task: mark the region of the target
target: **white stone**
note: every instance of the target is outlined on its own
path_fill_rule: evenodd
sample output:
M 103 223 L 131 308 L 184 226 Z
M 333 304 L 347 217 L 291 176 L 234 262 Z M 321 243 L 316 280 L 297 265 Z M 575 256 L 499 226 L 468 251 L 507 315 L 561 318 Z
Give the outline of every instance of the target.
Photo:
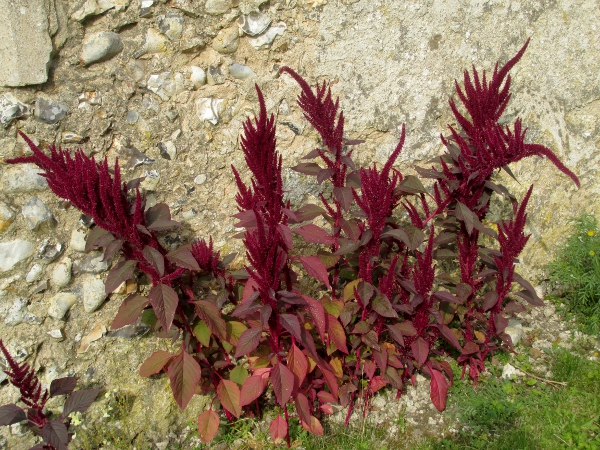
M 191 71 L 190 80 L 194 86 L 195 90 L 202 86 L 206 83 L 206 72 L 201 68 L 197 66 L 191 66 Z
M 243 65 L 236 63 L 234 63 L 229 66 L 229 72 L 232 77 L 238 79 L 244 79 L 256 76 L 255 72 L 248 66 Z
M 87 234 L 84 229 L 74 229 L 71 234 L 71 240 L 70 238 L 69 248 L 77 252 L 84 252 L 86 244 Z
M 54 223 L 54 218 L 51 212 L 43 202 L 42 200 L 36 197 L 32 197 L 22 208 L 22 213 L 27 222 L 30 230 L 36 230 L 44 224 L 53 225 Z
M 7 326 L 14 326 L 20 324 L 23 320 L 24 315 L 27 311 L 27 300 L 19 298 L 14 301 L 7 314 L 4 321 Z
M 21 261 L 33 255 L 35 250 L 33 244 L 27 241 L 18 239 L 12 241 L 0 243 L 0 272 L 4 272 L 10 270 Z
M 510 364 L 508 362 L 503 368 L 502 377 L 503 379 L 516 377 L 519 376 L 524 376 L 524 373 L 519 370 Z
M 52 271 L 51 276 L 51 281 L 54 287 L 65 287 L 70 283 L 71 279 L 72 260 L 70 258 L 66 257 L 57 264 L 55 266 Z
M 81 278 L 82 283 L 81 287 L 83 296 L 83 302 L 84 310 L 89 313 L 96 311 L 103 303 L 107 296 L 104 282 L 100 279 L 93 276 L 85 276 Z
M 510 319 L 508 325 L 505 330 L 505 331 L 511 338 L 513 346 L 516 346 L 520 341 L 524 335 L 524 331 L 521 322 L 515 319 Z
M 218 15 L 226 13 L 232 6 L 232 0 L 207 0 L 205 6 L 206 12 L 212 15 Z
M 31 268 L 28 273 L 27 272 L 26 279 L 27 283 L 32 283 L 35 281 L 39 280 L 43 272 L 43 267 L 40 263 L 35 263 Z
M 71 307 L 75 304 L 77 298 L 74 294 L 70 293 L 58 293 L 52 297 L 50 306 L 48 310 L 48 314 L 55 319 L 62 320 Z
M 272 43 L 278 35 L 283 35 L 287 27 L 284 22 L 280 22 L 276 25 L 271 27 L 264 33 L 256 37 L 249 37 L 248 41 L 253 48 L 257 50 L 266 49 L 270 48 Z
M 194 183 L 198 185 L 201 185 L 205 183 L 207 179 L 207 175 L 203 173 L 201 174 L 200 174 L 194 178 Z
M 18 164 L 20 165 L 9 166 L 2 174 L 2 188 L 5 193 L 22 193 L 36 191 L 42 191 L 48 189 L 47 180 L 38 173 L 43 172 L 34 164 Z

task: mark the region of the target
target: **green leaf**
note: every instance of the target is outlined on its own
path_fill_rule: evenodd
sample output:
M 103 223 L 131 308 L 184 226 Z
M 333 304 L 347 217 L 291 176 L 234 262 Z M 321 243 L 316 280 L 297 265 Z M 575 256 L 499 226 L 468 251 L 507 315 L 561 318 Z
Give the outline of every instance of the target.
M 204 321 L 200 320 L 193 328 L 193 334 L 204 347 L 208 347 L 210 344 L 211 331 L 210 330 Z
M 181 410 L 184 410 L 188 403 L 196 392 L 196 388 L 200 382 L 201 376 L 201 370 L 200 366 L 193 356 L 182 350 L 183 351 L 172 360 L 167 369 L 168 374 L 173 395 Z
M 230 380 L 233 381 L 239 385 L 242 386 L 248 377 L 248 370 L 243 366 L 236 366 L 230 373 Z
M 204 300 L 195 301 L 196 311 L 199 317 L 204 321 L 215 336 L 222 340 L 226 340 L 227 334 L 227 327 L 225 321 L 223 320 L 217 307 L 214 303 Z

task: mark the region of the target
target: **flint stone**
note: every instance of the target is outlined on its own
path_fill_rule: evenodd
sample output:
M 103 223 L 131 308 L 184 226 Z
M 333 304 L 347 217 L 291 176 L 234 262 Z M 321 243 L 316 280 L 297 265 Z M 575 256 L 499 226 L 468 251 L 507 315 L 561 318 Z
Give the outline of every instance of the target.
M 18 164 L 20 165 L 9 166 L 2 175 L 2 186 L 4 193 L 24 193 L 36 191 L 42 191 L 48 189 L 48 185 L 45 177 L 38 174 L 42 171 L 34 164 Z
M 96 311 L 102 304 L 105 300 L 107 296 L 104 282 L 100 279 L 89 275 L 81 278 L 82 283 L 81 287 L 83 295 L 83 304 L 84 310 L 88 313 Z
M 28 258 L 33 255 L 35 251 L 32 243 L 19 239 L 17 239 L 12 241 L 0 243 L 0 272 L 8 271 L 21 261 Z
M 108 262 L 103 261 L 103 254 L 99 252 L 95 252 L 85 255 L 80 261 L 76 261 L 73 266 L 73 274 L 86 273 L 91 273 L 98 274 L 103 272 L 108 269 Z
M 183 26 L 184 22 L 182 17 L 178 14 L 174 13 L 169 13 L 164 16 L 159 16 L 157 19 L 157 24 L 160 31 L 168 37 L 171 41 L 181 38 L 183 30 Z
M 118 11 L 122 11 L 129 6 L 130 0 L 88 0 L 84 2 L 71 14 L 71 18 L 80 22 L 89 17 L 99 15 L 109 10 L 114 8 Z
M 15 120 L 29 113 L 29 107 L 20 101 L 10 93 L 6 93 L 0 97 L 0 123 L 6 128 Z
M 55 319 L 62 320 L 71 307 L 75 304 L 77 298 L 74 294 L 70 293 L 58 293 L 52 297 L 50 306 L 48 310 L 48 314 Z
M 48 13 L 45 6 L 47 2 L 36 0 L 0 0 L 0 61 L 0 85 L 7 86 L 23 86 L 41 84 L 47 81 L 51 53 L 53 48 L 48 29 L 49 24 Z
M 70 283 L 71 279 L 72 260 L 70 258 L 66 258 L 55 266 L 51 274 L 51 280 L 53 285 L 57 287 L 65 287 Z
M 280 22 L 275 26 L 271 27 L 264 33 L 256 37 L 249 37 L 248 41 L 253 48 L 257 50 L 265 49 L 269 49 L 272 43 L 278 35 L 283 35 L 287 27 L 284 22 Z
M 41 225 L 47 224 L 51 226 L 54 225 L 55 220 L 51 212 L 45 204 L 38 197 L 33 197 L 22 207 L 22 213 L 27 222 L 30 230 L 37 230 Z
M 201 68 L 197 66 L 191 66 L 191 71 L 190 80 L 194 86 L 195 90 L 202 86 L 206 83 L 206 72 Z
M 119 34 L 112 32 L 102 32 L 85 36 L 82 45 L 82 50 L 80 58 L 80 61 L 85 67 L 95 62 L 99 62 L 107 60 L 115 56 L 123 50 L 123 44 Z
M 24 315 L 27 311 L 27 300 L 21 298 L 17 298 L 13 303 L 4 319 L 5 324 L 8 326 L 14 326 L 19 324 L 23 322 Z
M 70 238 L 69 248 L 77 252 L 83 253 L 85 250 L 87 234 L 83 229 L 74 229 L 71 234 L 71 240 Z
M 27 272 L 26 279 L 27 283 L 32 283 L 40 278 L 43 272 L 43 267 L 40 263 L 35 263 L 31 268 L 28 273 Z
M 220 67 L 218 66 L 210 66 L 208 70 L 208 75 L 207 80 L 209 85 L 213 85 L 224 84 L 225 82 L 225 77 L 221 71 Z
M 35 118 L 40 121 L 49 124 L 55 124 L 65 117 L 67 112 L 67 106 L 50 99 L 42 97 L 38 97 L 35 104 Z

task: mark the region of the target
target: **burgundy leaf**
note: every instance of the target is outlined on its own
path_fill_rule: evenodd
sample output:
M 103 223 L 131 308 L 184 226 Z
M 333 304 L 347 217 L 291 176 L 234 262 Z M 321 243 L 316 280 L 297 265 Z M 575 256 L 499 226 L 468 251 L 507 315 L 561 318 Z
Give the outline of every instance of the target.
M 302 256 L 300 260 L 308 274 L 322 282 L 323 282 L 328 289 L 331 289 L 331 287 L 327 270 L 321 260 L 318 256 Z
M 107 245 L 111 240 L 117 239 L 110 232 L 102 228 L 98 227 L 93 227 L 87 236 L 86 241 L 85 248 L 85 252 L 89 252 L 98 247 L 103 247 Z
M 115 330 L 134 323 L 140 316 L 142 312 L 149 302 L 147 298 L 138 294 L 130 294 L 123 302 L 119 308 L 118 312 L 111 326 L 111 330 Z
M 277 403 L 281 406 L 285 405 L 289 399 L 293 391 L 294 385 L 294 374 L 282 363 L 280 362 L 274 366 L 270 373 L 270 379 L 277 399 Z
M 393 308 L 389 300 L 386 295 L 380 294 L 376 294 L 371 303 L 371 307 L 380 315 L 384 317 L 393 318 L 398 318 L 398 314 Z
M 491 291 L 487 292 L 484 296 L 483 307 L 483 311 L 487 311 L 493 307 L 498 301 L 498 296 L 497 292 Z
M 61 378 L 52 380 L 50 387 L 50 397 L 54 397 L 60 395 L 66 395 L 72 393 L 76 387 L 77 381 L 77 377 L 65 377 Z
M 148 296 L 149 302 L 164 331 L 168 332 L 171 327 L 179 300 L 177 293 L 169 286 L 163 283 L 159 283 L 152 288 Z
M 399 187 L 402 192 L 410 194 L 419 194 L 423 193 L 426 194 L 428 193 L 419 178 L 413 175 L 406 175 L 400 184 Z
M 294 393 L 301 387 L 304 380 L 308 372 L 309 365 L 306 357 L 302 351 L 293 343 L 288 354 L 287 363 L 291 370 L 294 375 Z
M 448 385 L 446 380 L 442 373 L 434 369 L 431 369 L 430 393 L 430 397 L 435 407 L 440 411 L 444 411 L 446 406 L 446 402 L 448 390 Z
M 300 222 L 305 221 L 311 220 L 319 216 L 319 215 L 323 215 L 327 214 L 326 210 L 316 205 L 312 204 L 306 204 L 295 212 L 297 217 Z
M 316 176 L 322 169 L 319 165 L 313 162 L 310 162 L 306 163 L 301 163 L 293 167 L 292 166 L 292 170 L 308 175 Z
M 202 443 L 207 444 L 213 440 L 218 430 L 220 422 L 219 418 L 215 412 L 211 409 L 204 412 L 198 416 L 198 432 Z
M 178 222 L 171 219 L 170 209 L 166 203 L 159 203 L 147 210 L 145 214 L 148 229 L 155 231 L 163 231 L 173 229 L 182 225 Z
M 279 320 L 280 324 L 296 339 L 300 341 L 301 339 L 301 326 L 298 319 L 295 315 L 291 314 L 279 314 Z
M 71 412 L 80 412 L 82 413 L 86 411 L 97 397 L 101 390 L 99 389 L 86 389 L 82 390 L 75 391 L 68 396 L 63 407 L 63 417 L 67 417 Z
M 324 229 L 313 224 L 308 224 L 301 227 L 294 229 L 293 231 L 301 235 L 307 243 L 308 242 L 329 245 L 333 244 L 335 242 L 334 238 L 327 233 Z
M 115 290 L 125 281 L 132 278 L 137 262 L 130 260 L 124 260 L 117 263 L 110 271 L 107 276 L 105 284 L 105 292 L 108 294 L 112 293 Z
M 448 326 L 441 324 L 443 325 L 439 325 L 439 328 L 442 334 L 446 339 L 449 343 L 451 343 L 454 347 L 460 351 L 462 351 L 462 349 L 459 342 L 457 337 L 456 336 Z
M 308 399 L 304 394 L 300 393 L 296 395 L 295 403 L 296 409 L 298 413 L 300 420 L 310 424 L 310 419 L 311 413 Z
M 260 343 L 262 334 L 262 330 L 259 328 L 249 328 L 243 332 L 239 338 L 237 345 L 236 351 L 234 357 L 239 358 L 246 355 L 256 349 Z
M 190 248 L 186 246 L 182 246 L 170 252 L 166 255 L 166 259 L 178 266 L 186 269 L 196 271 L 200 271 L 201 269 L 197 261 L 194 257 Z
M 170 380 L 171 390 L 176 401 L 181 410 L 184 410 L 195 393 L 201 378 L 201 370 L 200 366 L 193 356 L 183 350 L 172 360 L 167 368 L 167 372 Z
M 337 186 L 333 188 L 333 196 L 337 199 L 341 206 L 344 211 L 348 211 L 354 200 L 353 194 L 352 193 L 352 189 L 349 187 L 337 187 Z
M 372 330 L 367 333 L 361 335 L 361 340 L 368 346 L 374 349 L 380 349 L 379 345 L 377 333 L 373 330 Z
M 387 383 L 383 377 L 378 375 L 371 378 L 369 383 L 369 387 L 370 387 L 372 393 L 376 392 L 387 385 Z
M 278 229 L 283 240 L 287 248 L 291 250 L 293 248 L 292 233 L 290 228 L 286 225 L 282 224 L 278 224 Z
M 308 296 L 302 295 L 302 297 L 308 304 L 309 311 L 313 319 L 322 341 L 325 342 L 326 323 L 325 312 L 324 308 L 321 303 L 317 300 Z

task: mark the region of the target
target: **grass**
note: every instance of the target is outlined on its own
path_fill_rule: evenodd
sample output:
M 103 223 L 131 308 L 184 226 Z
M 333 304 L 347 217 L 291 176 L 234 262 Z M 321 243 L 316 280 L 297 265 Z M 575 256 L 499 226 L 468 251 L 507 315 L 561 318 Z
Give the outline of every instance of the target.
M 568 239 L 557 255 L 556 259 L 547 266 L 551 281 L 559 290 L 561 294 L 559 301 L 563 305 L 565 313 L 573 315 L 582 326 L 583 331 L 592 334 L 600 335 L 600 235 L 597 219 L 592 215 L 587 214 L 573 220 L 574 232 Z

